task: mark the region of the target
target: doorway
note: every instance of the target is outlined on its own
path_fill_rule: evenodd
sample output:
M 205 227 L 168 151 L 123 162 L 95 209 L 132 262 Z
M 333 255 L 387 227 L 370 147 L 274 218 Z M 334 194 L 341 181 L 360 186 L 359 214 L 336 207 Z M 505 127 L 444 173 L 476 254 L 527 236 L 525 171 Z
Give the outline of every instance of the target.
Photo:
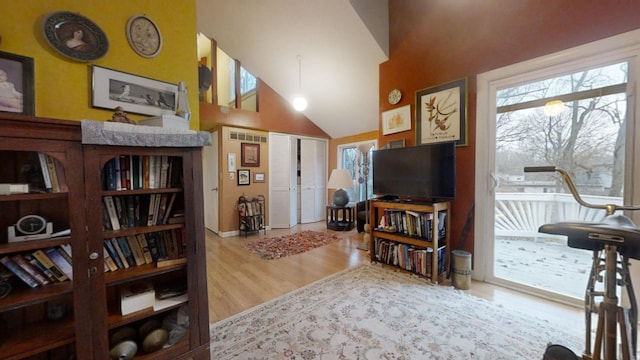
M 486 124 L 478 124 L 477 143 L 476 210 L 476 264 L 473 277 L 479 279 L 570 303 L 582 303 L 591 264 L 591 251 L 567 247 L 566 238 L 538 233 L 538 226 L 561 221 L 600 221 L 604 216 L 604 211 L 592 211 L 577 204 L 558 175 L 554 173 L 523 173 L 524 166 L 558 166 L 569 172 L 582 198 L 590 203 L 631 203 L 633 195 L 631 166 L 636 160 L 633 156 L 635 128 L 634 123 L 635 113 L 633 87 L 638 51 L 614 45 L 631 37 L 604 40 L 579 48 L 479 75 L 478 80 L 478 119 L 486 119 Z

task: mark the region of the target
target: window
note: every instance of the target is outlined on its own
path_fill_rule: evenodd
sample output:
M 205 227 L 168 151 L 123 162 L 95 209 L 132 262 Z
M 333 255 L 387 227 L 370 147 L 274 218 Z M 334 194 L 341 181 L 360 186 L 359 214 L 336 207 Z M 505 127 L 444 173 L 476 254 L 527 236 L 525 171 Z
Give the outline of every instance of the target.
M 357 186 L 353 189 L 346 189 L 350 200 L 356 202 L 365 200 L 365 189 L 363 167 L 363 158 L 360 154 L 357 147 L 361 143 L 351 143 L 338 146 L 338 167 L 348 169 Z M 368 198 L 372 198 L 372 178 L 373 170 L 371 162 L 371 156 L 375 147 L 375 142 L 369 142 L 372 146 L 369 152 L 369 172 L 367 179 L 366 189 L 368 193 Z

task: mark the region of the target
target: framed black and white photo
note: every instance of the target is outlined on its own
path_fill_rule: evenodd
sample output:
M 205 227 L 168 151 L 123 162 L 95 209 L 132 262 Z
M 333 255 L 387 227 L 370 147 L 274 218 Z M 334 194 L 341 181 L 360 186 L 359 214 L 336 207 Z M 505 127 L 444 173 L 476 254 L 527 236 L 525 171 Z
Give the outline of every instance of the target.
M 420 90 L 416 92 L 416 145 L 445 142 L 448 141 L 455 141 L 457 146 L 467 146 L 467 122 L 466 117 L 467 79 L 463 78 L 452 82 L 437 86 Z
M 0 111 L 28 115 L 35 115 L 34 82 L 34 63 L 32 58 L 17 55 L 0 51 Z
M 250 185 L 250 170 L 246 169 L 241 169 L 237 170 L 237 185 Z
M 121 106 L 126 112 L 156 116 L 174 114 L 175 100 L 177 95 L 178 85 L 174 84 L 93 65 L 92 70 L 92 106 L 99 108 L 112 109 Z
M 254 172 L 254 183 L 264 183 L 265 181 L 265 173 L 263 172 Z

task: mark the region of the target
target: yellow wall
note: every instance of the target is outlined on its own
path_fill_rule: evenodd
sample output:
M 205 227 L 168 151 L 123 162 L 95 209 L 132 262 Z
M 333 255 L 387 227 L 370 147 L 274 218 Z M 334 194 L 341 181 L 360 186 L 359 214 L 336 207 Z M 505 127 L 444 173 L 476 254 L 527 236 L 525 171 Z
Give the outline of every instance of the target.
M 0 8 L 3 15 L 0 25 L 0 51 L 34 58 L 35 96 L 35 116 L 76 120 L 87 119 L 106 120 L 111 118 L 112 110 L 99 109 L 91 107 L 91 64 L 171 83 L 186 81 L 192 112 L 191 128 L 199 129 L 196 29 L 196 9 L 195 0 L 126 0 L 93 0 L 89 1 L 63 0 L 44 1 L 40 0 L 0 0 Z M 46 15 L 58 11 L 75 12 L 89 19 L 99 26 L 109 39 L 109 50 L 103 58 L 89 63 L 78 62 L 60 54 L 49 45 L 42 34 L 42 21 Z M 157 24 L 163 37 L 162 51 L 155 58 L 149 59 L 137 55 L 129 46 L 124 29 L 129 18 L 137 14 L 145 14 Z M 149 116 L 130 114 L 131 119 L 137 120 Z

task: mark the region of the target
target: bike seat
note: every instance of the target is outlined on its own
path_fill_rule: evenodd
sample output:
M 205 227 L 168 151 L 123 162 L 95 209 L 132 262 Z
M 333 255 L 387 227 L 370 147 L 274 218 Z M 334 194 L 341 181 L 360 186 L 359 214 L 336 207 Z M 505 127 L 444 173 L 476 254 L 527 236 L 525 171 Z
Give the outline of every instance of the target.
M 609 215 L 600 223 L 590 222 L 562 222 L 550 224 L 546 224 L 539 227 L 538 231 L 542 233 L 546 233 L 558 235 L 564 235 L 568 237 L 568 246 L 588 250 L 603 250 L 605 245 L 616 245 L 619 253 L 634 259 L 640 259 L 640 229 L 627 217 L 623 215 Z

